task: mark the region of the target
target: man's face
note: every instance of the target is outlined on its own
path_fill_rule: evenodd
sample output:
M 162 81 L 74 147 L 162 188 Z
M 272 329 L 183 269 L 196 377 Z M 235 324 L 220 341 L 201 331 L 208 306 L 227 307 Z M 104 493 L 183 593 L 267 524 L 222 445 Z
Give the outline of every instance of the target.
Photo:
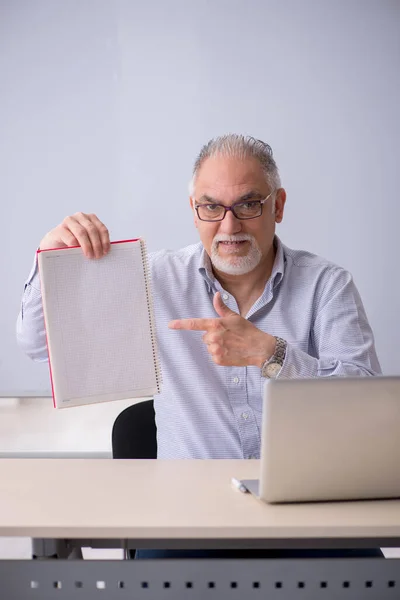
M 252 271 L 268 254 L 272 245 L 275 232 L 275 223 L 282 220 L 285 201 L 285 191 L 281 188 L 278 192 L 274 192 L 263 206 L 262 215 L 256 218 L 245 220 L 238 220 L 229 210 L 222 221 L 214 222 L 207 222 L 200 220 L 195 212 L 195 224 L 198 229 L 202 243 L 215 268 L 219 271 L 233 275 L 242 275 Z M 191 200 L 191 206 L 202 204 L 222 204 L 228 207 L 238 203 L 264 199 L 273 191 L 269 187 L 260 163 L 254 158 L 241 159 L 216 156 L 206 160 L 200 168 L 196 181 L 194 194 Z M 275 199 L 275 213 L 271 210 Z

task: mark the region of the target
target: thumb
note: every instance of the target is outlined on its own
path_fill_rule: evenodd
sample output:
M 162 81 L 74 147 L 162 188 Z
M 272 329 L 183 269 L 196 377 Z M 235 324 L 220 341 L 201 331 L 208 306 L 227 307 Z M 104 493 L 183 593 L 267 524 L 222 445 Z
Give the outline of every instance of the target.
M 227 317 L 232 316 L 237 314 L 225 305 L 222 299 L 220 292 L 216 292 L 213 299 L 213 305 L 215 310 L 220 317 Z

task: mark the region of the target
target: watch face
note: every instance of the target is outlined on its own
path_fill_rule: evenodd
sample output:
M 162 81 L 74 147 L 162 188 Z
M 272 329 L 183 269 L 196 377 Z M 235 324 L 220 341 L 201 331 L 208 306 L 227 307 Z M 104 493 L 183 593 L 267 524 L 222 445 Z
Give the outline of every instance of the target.
M 272 363 L 267 365 L 266 370 L 267 376 L 270 378 L 275 378 L 279 373 L 281 369 L 281 365 L 278 363 Z

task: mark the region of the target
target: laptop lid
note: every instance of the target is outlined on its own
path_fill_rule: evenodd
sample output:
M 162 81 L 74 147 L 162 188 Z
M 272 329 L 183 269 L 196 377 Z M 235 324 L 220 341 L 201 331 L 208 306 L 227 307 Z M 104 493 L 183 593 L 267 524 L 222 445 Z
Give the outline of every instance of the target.
M 264 389 L 264 400 L 261 459 L 260 497 L 268 502 L 319 501 L 400 497 L 400 377 L 378 377 L 337 378 L 321 378 L 297 380 L 267 380 Z

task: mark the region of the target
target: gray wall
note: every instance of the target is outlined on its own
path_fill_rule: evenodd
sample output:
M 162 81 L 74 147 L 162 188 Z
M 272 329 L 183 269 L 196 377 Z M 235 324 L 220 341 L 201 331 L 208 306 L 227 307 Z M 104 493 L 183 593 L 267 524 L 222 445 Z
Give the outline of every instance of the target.
M 0 219 L 2 230 L 0 317 L 0 393 L 11 395 L 49 393 L 48 366 L 31 363 L 16 346 L 14 328 L 22 291 L 36 248 L 46 231 L 77 210 L 96 212 L 110 229 L 113 240 L 141 235 L 147 239 L 150 250 L 166 247 L 175 248 L 197 240 L 187 200 L 187 187 L 192 163 L 201 145 L 210 137 L 230 131 L 250 133 L 271 143 L 288 193 L 287 214 L 278 232 L 288 246 L 308 248 L 348 268 L 354 275 L 375 332 L 379 356 L 386 374 L 400 372 L 400 286 L 398 278 L 400 94 L 400 3 L 395 0 L 196 0 L 150 0 L 146 3 L 129 0 L 0 0 Z

